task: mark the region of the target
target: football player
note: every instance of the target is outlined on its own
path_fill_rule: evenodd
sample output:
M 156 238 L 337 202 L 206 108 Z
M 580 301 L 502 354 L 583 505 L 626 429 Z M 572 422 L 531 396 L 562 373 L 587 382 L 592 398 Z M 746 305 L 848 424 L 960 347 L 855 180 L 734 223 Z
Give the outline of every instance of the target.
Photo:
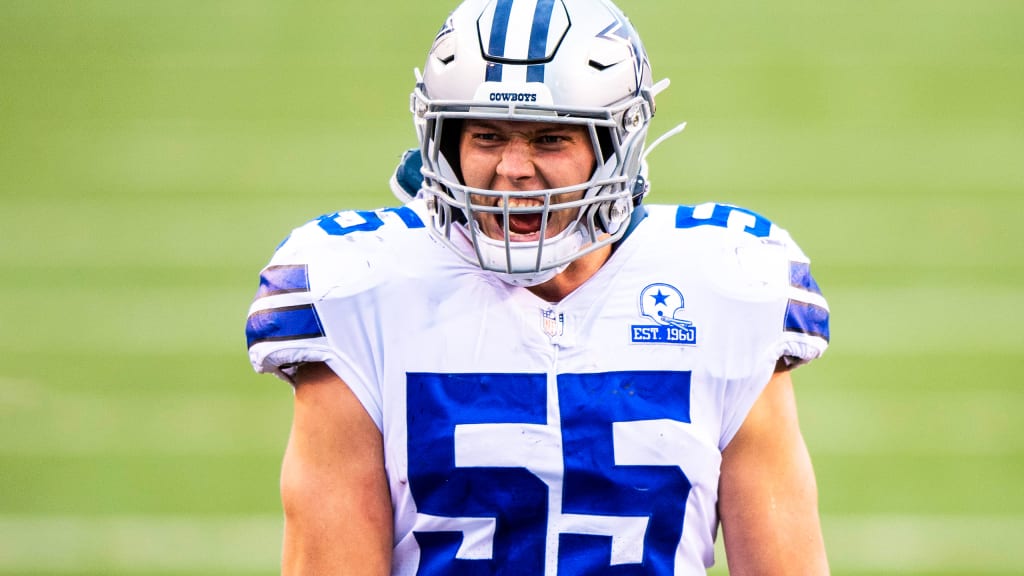
M 421 147 L 404 158 L 392 182 L 403 203 L 387 209 L 328 213 L 293 231 L 264 270 L 247 322 L 248 351 L 255 370 L 276 374 L 294 385 L 294 418 L 282 470 L 285 574 L 703 575 L 714 562 L 714 541 L 721 526 L 731 574 L 827 574 L 828 568 L 818 515 L 815 477 L 798 422 L 790 370 L 823 354 L 829 337 L 827 305 L 810 273 L 808 259 L 783 229 L 748 209 L 711 203 L 692 206 L 649 205 L 644 143 L 658 93 L 667 83 L 653 83 L 647 54 L 629 20 L 608 0 L 467 0 L 453 11 L 435 38 L 412 94 L 411 109 Z

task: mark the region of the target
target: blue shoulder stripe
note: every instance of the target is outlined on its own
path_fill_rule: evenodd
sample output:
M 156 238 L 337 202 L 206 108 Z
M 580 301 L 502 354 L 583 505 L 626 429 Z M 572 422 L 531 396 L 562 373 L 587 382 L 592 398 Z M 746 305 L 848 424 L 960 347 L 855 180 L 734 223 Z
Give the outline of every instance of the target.
M 821 295 L 820 288 L 811 274 L 809 263 L 799 262 L 790 262 L 790 282 L 791 286 L 813 293 Z
M 806 334 L 823 338 L 826 342 L 829 341 L 829 311 L 825 308 L 811 304 L 790 299 L 787 305 L 784 327 L 785 331 L 789 332 Z
M 321 337 L 325 335 L 321 322 L 315 308 L 312 304 L 301 305 L 277 308 L 254 312 L 247 320 L 246 327 L 247 344 L 250 348 L 255 344 L 262 342 L 286 340 L 297 340 Z
M 268 296 L 279 294 L 310 291 L 307 265 L 300 264 L 298 265 L 280 265 L 267 267 L 261 274 L 259 287 L 255 299 L 259 299 Z

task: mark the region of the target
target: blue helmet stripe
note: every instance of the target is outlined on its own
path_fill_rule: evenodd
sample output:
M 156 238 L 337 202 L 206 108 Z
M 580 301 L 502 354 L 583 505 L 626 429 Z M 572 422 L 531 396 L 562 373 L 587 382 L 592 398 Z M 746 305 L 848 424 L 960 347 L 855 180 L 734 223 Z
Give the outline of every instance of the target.
M 509 23 L 513 4 L 513 0 L 498 0 L 495 10 L 494 19 L 492 23 L 488 49 L 488 53 L 499 58 L 504 56 Z M 502 64 L 488 64 L 486 75 L 486 81 L 495 82 L 501 81 L 502 77 Z
M 547 53 L 547 45 L 555 0 L 539 0 L 535 10 L 528 52 L 528 60 L 534 60 L 543 59 Z M 527 82 L 544 82 L 544 64 L 539 65 L 532 65 L 528 68 L 527 77 Z
M 528 67 L 527 72 L 527 82 L 544 82 L 545 67 L 542 63 L 541 65 L 532 65 Z
M 491 29 L 491 33 L 488 52 L 492 55 L 498 57 L 503 57 L 505 54 L 505 47 L 512 8 L 513 0 L 498 0 L 495 11 Z
M 485 80 L 488 82 L 500 82 L 502 79 L 503 68 L 502 64 L 494 63 L 487 63 Z
M 548 38 L 554 4 L 554 0 L 539 0 L 536 7 L 534 17 L 531 33 L 528 55 L 528 59 L 532 60 L 541 59 L 546 56 Z

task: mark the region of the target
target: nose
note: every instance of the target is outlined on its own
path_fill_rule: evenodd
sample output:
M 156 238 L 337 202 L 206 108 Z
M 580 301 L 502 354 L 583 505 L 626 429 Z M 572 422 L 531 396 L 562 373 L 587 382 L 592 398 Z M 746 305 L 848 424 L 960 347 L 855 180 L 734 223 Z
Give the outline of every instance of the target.
M 529 143 L 521 138 L 512 138 L 504 147 L 500 161 L 496 169 L 498 175 L 512 181 L 520 181 L 532 178 L 535 174 L 535 168 Z

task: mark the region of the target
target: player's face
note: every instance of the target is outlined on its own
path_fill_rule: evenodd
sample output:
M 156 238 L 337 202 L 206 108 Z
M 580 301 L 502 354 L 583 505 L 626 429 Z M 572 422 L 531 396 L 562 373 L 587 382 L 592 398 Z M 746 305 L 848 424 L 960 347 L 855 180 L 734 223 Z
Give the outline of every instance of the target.
M 460 142 L 460 160 L 463 178 L 467 186 L 490 190 L 520 192 L 564 187 L 584 183 L 592 176 L 596 161 L 588 131 L 585 127 L 553 123 L 486 120 L 466 120 Z M 510 239 L 515 242 L 540 240 L 541 214 L 514 214 L 509 217 Z M 575 219 L 579 208 L 550 210 L 545 235 L 549 239 L 563 230 Z M 504 218 L 499 214 L 477 212 L 479 224 L 486 235 L 495 239 L 504 239 Z M 543 196 L 533 197 L 519 197 L 510 199 L 510 207 L 543 206 Z M 582 199 L 584 191 L 561 194 L 553 197 L 552 205 Z M 472 203 L 498 207 L 500 198 L 471 195 Z

